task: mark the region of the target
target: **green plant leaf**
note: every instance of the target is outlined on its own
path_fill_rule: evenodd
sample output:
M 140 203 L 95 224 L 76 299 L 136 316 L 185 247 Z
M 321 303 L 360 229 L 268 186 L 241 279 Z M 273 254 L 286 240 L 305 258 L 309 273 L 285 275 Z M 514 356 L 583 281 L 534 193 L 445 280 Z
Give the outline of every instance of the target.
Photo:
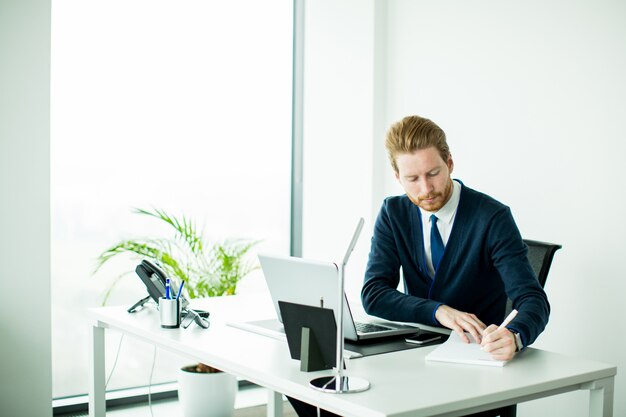
M 146 210 L 138 208 L 133 212 L 162 221 L 174 229 L 173 237 L 156 237 L 136 239 L 125 239 L 102 252 L 97 258 L 94 274 L 112 259 L 124 254 L 137 259 L 147 258 L 159 263 L 167 275 L 185 281 L 185 290 L 189 298 L 208 297 L 234 294 L 240 280 L 259 267 L 249 256 L 251 249 L 261 241 L 256 240 L 230 239 L 210 245 L 206 245 L 202 234 L 190 218 L 173 216 L 160 209 Z M 116 279 L 106 292 L 103 303 L 107 300 L 113 288 L 123 276 L 131 273 L 126 273 Z
M 194 224 L 192 221 L 183 216 L 181 220 L 173 216 L 168 215 L 165 211 L 157 209 L 150 211 L 138 208 L 135 209 L 136 213 L 154 217 L 163 221 L 170 225 L 176 230 L 178 237 L 182 238 L 185 243 L 189 246 L 190 250 L 194 253 L 200 253 L 203 249 L 203 239 L 198 233 Z

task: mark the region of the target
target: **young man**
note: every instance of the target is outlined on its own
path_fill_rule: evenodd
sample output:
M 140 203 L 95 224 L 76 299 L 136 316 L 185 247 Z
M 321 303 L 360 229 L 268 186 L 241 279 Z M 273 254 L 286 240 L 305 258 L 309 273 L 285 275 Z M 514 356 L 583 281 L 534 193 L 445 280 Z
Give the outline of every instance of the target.
M 385 145 L 396 177 L 407 194 L 385 199 L 376 221 L 362 293 L 363 306 L 368 314 L 391 320 L 444 326 L 458 332 L 467 342 L 466 331 L 496 359 L 509 360 L 520 350 L 534 342 L 547 323 L 550 309 L 546 295 L 539 284 L 527 259 L 527 250 L 508 208 L 487 195 L 478 192 L 451 178 L 454 166 L 443 130 L 430 120 L 417 116 L 409 116 L 391 126 L 386 136 Z M 504 318 L 507 295 L 519 313 L 508 326 L 497 330 Z M 317 415 L 315 407 L 289 398 L 300 417 Z M 405 283 L 405 293 L 398 292 L 401 269 Z M 488 411 L 474 415 L 483 417 L 495 415 Z M 322 409 L 321 416 L 336 416 Z
M 520 350 L 534 342 L 547 324 L 550 308 L 546 295 L 539 284 L 527 259 L 527 250 L 509 208 L 490 197 L 474 190 L 451 178 L 454 165 L 443 129 L 428 119 L 417 116 L 408 116 L 391 126 L 386 136 L 385 144 L 392 167 L 406 194 L 385 199 L 375 224 L 368 264 L 361 296 L 367 314 L 391 320 L 444 326 L 458 333 L 467 341 L 466 332 L 497 360 L 509 360 Z M 504 318 L 507 295 L 519 313 L 508 326 L 498 329 Z M 397 291 L 401 269 L 405 284 L 405 293 Z

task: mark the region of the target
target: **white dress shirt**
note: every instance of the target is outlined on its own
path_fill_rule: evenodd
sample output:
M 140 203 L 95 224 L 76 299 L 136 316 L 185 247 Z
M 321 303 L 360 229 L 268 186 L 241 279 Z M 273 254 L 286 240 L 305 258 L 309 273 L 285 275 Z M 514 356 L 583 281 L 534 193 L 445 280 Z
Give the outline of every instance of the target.
M 423 237 L 424 247 L 428 270 L 432 278 L 435 273 L 432 261 L 430 238 L 431 226 L 430 218 L 433 213 L 437 218 L 437 226 L 445 248 L 449 239 L 460 199 L 461 187 L 460 182 L 452 180 L 453 186 L 452 195 L 446 204 L 436 212 L 429 212 L 420 208 L 423 231 Z

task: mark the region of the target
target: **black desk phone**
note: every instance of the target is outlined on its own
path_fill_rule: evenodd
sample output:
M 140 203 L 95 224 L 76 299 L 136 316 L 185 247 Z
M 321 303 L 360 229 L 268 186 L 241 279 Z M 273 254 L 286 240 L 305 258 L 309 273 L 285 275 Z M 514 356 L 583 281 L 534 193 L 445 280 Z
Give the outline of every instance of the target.
M 147 260 L 142 260 L 140 264 L 136 267 L 135 271 L 146 287 L 149 295 L 136 303 L 127 310 L 130 314 L 135 312 L 151 299 L 158 305 L 160 297 L 165 297 L 165 292 L 167 275 L 157 264 Z M 182 307 L 182 324 L 185 329 L 194 320 L 200 327 L 209 328 L 208 312 L 199 310 L 193 310 L 188 308 L 189 302 L 181 293 L 180 298 Z M 172 297 L 177 297 L 177 293 L 178 287 L 172 279 L 170 279 L 170 289 Z

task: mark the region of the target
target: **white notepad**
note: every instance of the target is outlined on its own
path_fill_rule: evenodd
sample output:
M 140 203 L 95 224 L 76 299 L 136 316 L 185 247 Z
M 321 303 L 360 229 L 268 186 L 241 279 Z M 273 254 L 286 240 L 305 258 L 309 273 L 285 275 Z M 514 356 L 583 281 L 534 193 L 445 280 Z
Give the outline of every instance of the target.
M 501 367 L 505 365 L 508 361 L 493 360 L 491 355 L 485 352 L 480 349 L 480 344 L 474 342 L 470 334 L 468 334 L 471 343 L 465 343 L 456 332 L 451 332 L 449 339 L 427 355 L 425 358 L 428 361 L 435 361 L 468 364 L 492 366 Z

